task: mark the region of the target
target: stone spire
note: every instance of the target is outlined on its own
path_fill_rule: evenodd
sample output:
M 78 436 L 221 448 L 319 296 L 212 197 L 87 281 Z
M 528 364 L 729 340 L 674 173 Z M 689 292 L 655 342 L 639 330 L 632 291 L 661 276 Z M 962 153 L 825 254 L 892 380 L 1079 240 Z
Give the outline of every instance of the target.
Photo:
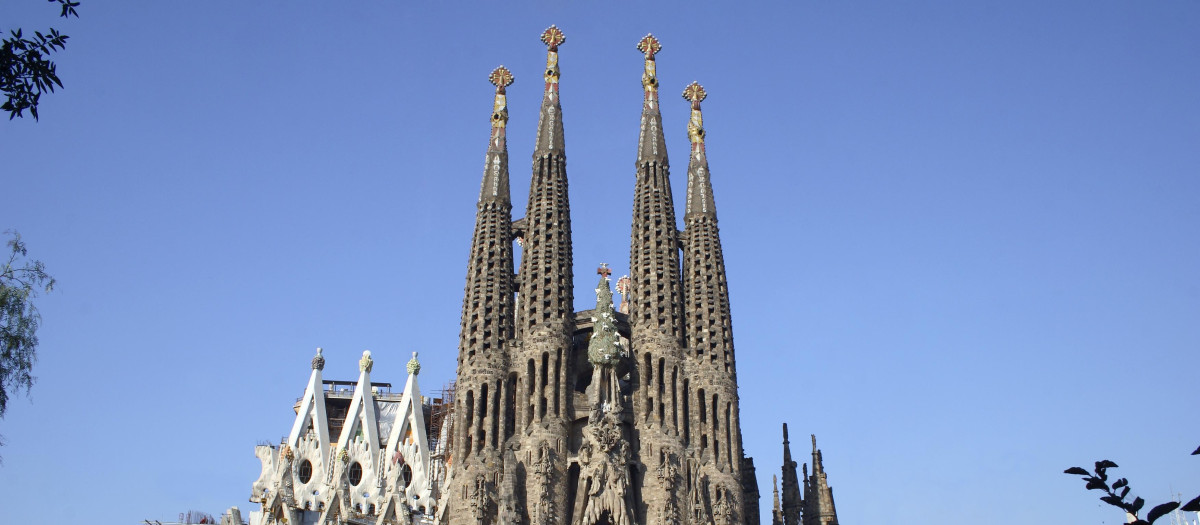
M 656 65 L 655 56 L 662 48 L 660 43 L 653 35 L 648 34 L 638 42 L 637 49 L 645 55 L 644 68 L 642 83 L 644 91 L 644 101 L 639 139 L 638 164 L 649 162 L 657 162 L 665 167 L 668 163 L 658 96 L 659 85 L 656 75 Z
M 564 32 L 551 25 L 539 37 L 547 47 L 547 64 L 544 76 L 545 84 L 532 163 L 532 171 L 526 215 L 517 223 L 523 247 L 518 277 L 517 336 L 510 353 L 509 379 L 505 384 L 505 404 L 491 408 L 514 419 L 502 428 L 510 446 L 519 447 L 518 466 L 526 472 L 517 491 L 525 500 L 518 505 L 527 511 L 529 524 L 558 523 L 567 512 L 566 492 L 560 488 L 566 485 L 568 415 L 573 415 L 570 359 L 574 331 L 573 264 L 570 209 L 559 86 L 558 50 L 565 41 Z
M 640 335 L 662 334 L 675 341 L 676 346 L 682 342 L 682 286 L 679 276 L 679 240 L 669 176 L 669 169 L 658 104 L 658 83 L 655 73 L 655 56 L 663 47 L 651 34 L 640 40 L 637 47 L 645 56 L 645 70 L 643 74 L 644 102 L 641 120 L 631 247 L 631 303 L 630 322 L 635 340 Z
M 783 518 L 780 500 L 777 476 L 772 475 L 773 500 L 772 521 L 772 525 L 783 525 Z
M 700 435 L 699 444 L 701 449 L 707 449 L 706 461 L 721 472 L 727 472 L 737 477 L 743 464 L 739 418 L 740 414 L 728 293 L 725 268 L 706 156 L 703 122 L 700 104 L 706 97 L 705 88 L 694 82 L 684 89 L 683 96 L 692 107 L 688 128 L 690 142 L 687 196 L 683 235 L 682 276 L 686 361 L 695 388 L 705 391 L 711 415 L 693 420 Z M 757 508 L 751 493 L 747 493 L 743 500 L 747 514 Z
M 730 306 L 726 273 L 704 141 L 705 132 L 699 103 L 706 98 L 706 91 L 697 83 L 693 83 L 684 90 L 683 97 L 691 103 L 691 116 L 688 126 L 691 149 L 689 162 L 687 203 L 685 215 L 684 252 L 684 270 L 687 335 L 687 346 L 697 363 L 715 370 L 736 387 L 736 378 Z
M 489 79 L 496 88 L 489 141 L 468 266 L 461 322 L 455 414 L 460 415 L 454 426 L 452 458 L 458 470 L 452 490 L 473 491 L 478 494 L 474 508 L 480 517 L 488 519 L 495 515 L 495 505 L 489 502 L 495 493 L 495 485 L 486 475 L 499 456 L 503 412 L 483 409 L 493 403 L 500 404 L 500 386 L 508 375 L 506 349 L 514 334 L 513 235 L 507 152 L 505 137 L 508 116 L 505 88 L 513 82 L 512 74 L 502 66 L 492 72 Z M 465 509 L 458 509 L 460 517 L 470 515 Z
M 558 64 L 558 47 L 565 42 L 565 35 L 556 26 L 552 25 L 541 34 L 541 40 L 548 48 L 546 70 L 544 74 L 545 87 L 539 120 L 534 157 L 535 161 L 540 157 L 552 152 L 562 155 L 564 151 L 564 134 L 559 101 L 559 84 L 560 72 Z
M 784 451 L 782 471 L 782 513 L 784 525 L 799 525 L 801 521 L 801 514 L 803 503 L 796 471 L 797 464 L 792 458 L 788 436 L 787 424 L 783 423 L 783 445 Z
M 476 355 L 503 351 L 502 344 L 513 334 L 512 275 L 513 260 L 508 163 L 505 132 L 508 115 L 505 88 L 513 82 L 513 76 L 503 65 L 490 74 L 489 79 L 496 88 L 491 124 L 491 131 L 485 163 L 468 271 L 462 318 L 459 365 L 461 371 L 468 360 Z
M 804 482 L 804 498 L 803 525 L 837 525 L 838 521 L 831 488 L 828 484 L 827 476 L 824 470 L 822 453 L 817 447 L 815 435 L 812 435 L 812 463 L 813 467 L 811 476 L 806 475 Z
M 632 374 L 632 416 L 634 439 L 650 466 L 663 472 L 675 471 L 686 474 L 693 482 L 680 484 L 670 481 L 670 477 L 645 476 L 641 496 L 647 506 L 664 509 L 663 521 L 675 513 L 690 516 L 712 516 L 718 499 L 726 510 L 732 507 L 726 493 L 732 490 L 741 493 L 736 479 L 724 479 L 721 484 L 699 482 L 710 475 L 688 459 L 686 434 L 690 418 L 700 412 L 702 393 L 689 403 L 688 376 L 682 361 L 683 321 L 683 294 L 679 271 L 679 240 L 658 96 L 659 83 L 656 74 L 656 55 L 663 48 L 655 37 L 648 35 L 638 42 L 637 49 L 644 55 L 643 102 L 639 133 L 631 236 L 629 289 L 627 298 L 631 346 L 634 364 Z
M 496 86 L 493 111 L 491 117 L 491 135 L 485 159 L 485 169 L 481 184 L 480 201 L 501 201 L 507 204 L 510 200 L 508 164 L 508 156 L 506 144 L 506 125 L 509 118 L 506 96 L 506 87 L 512 84 L 514 77 L 506 67 L 500 66 L 489 75 L 489 81 Z
M 694 82 L 685 88 L 683 98 L 691 103 L 691 112 L 687 130 L 691 146 L 688 173 L 688 182 L 685 218 L 694 214 L 702 214 L 707 215 L 715 219 L 716 214 L 708 168 L 708 164 L 705 152 L 705 133 L 700 104 L 708 95 L 700 84 Z
M 545 90 L 542 103 L 526 217 L 523 221 L 523 249 L 520 272 L 520 310 L 518 314 L 518 332 L 524 337 L 537 326 L 547 323 L 560 325 L 573 320 L 573 283 L 571 229 L 561 110 L 558 93 L 559 87 L 558 49 L 565 41 L 565 36 L 557 27 L 551 26 L 541 34 L 541 39 L 548 47 Z

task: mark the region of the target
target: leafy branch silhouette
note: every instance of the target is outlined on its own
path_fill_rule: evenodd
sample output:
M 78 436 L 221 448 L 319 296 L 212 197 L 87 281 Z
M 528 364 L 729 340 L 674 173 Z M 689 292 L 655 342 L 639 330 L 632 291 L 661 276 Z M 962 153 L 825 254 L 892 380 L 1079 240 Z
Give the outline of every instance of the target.
M 1158 519 L 1179 508 L 1184 511 L 1191 512 L 1200 512 L 1200 495 L 1180 507 L 1180 502 L 1168 502 L 1153 507 L 1147 514 L 1145 519 L 1141 519 L 1139 515 L 1145 504 L 1143 498 L 1137 497 L 1129 501 L 1125 500 L 1131 491 L 1128 480 L 1124 478 L 1120 478 L 1109 484 L 1108 469 L 1119 468 L 1117 464 L 1109 460 L 1102 460 L 1095 462 L 1094 472 L 1090 472 L 1082 467 L 1072 467 L 1065 470 L 1064 474 L 1080 475 L 1085 483 L 1086 490 L 1102 490 L 1107 494 L 1099 499 L 1108 504 L 1122 509 L 1135 518 L 1131 525 L 1151 525 Z M 1190 454 L 1200 456 L 1200 446 Z

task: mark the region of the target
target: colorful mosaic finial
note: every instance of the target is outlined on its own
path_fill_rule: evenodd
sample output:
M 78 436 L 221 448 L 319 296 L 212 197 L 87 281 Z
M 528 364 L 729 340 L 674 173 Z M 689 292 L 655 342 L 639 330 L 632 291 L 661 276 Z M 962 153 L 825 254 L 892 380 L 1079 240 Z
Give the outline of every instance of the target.
M 691 102 L 692 102 L 692 107 L 698 109 L 699 103 L 705 99 L 707 95 L 706 91 L 699 83 L 694 81 L 685 88 L 683 92 L 683 98 Z
M 648 59 L 653 59 L 655 54 L 657 54 L 662 48 L 661 44 L 652 34 L 648 34 L 640 40 L 637 45 L 637 49 L 646 55 Z
M 547 90 L 557 91 L 560 75 L 560 71 L 558 67 L 558 46 L 565 43 L 565 35 L 556 26 L 552 25 L 542 33 L 540 38 L 543 43 L 548 46 L 547 62 L 546 71 L 544 77 Z
M 312 369 L 317 370 L 323 370 L 325 364 L 325 360 L 322 355 L 323 349 L 319 347 L 316 350 L 316 356 L 311 360 Z
M 507 108 L 506 97 L 506 87 L 512 84 L 514 80 L 512 73 L 503 64 L 492 71 L 488 78 L 490 83 L 497 87 L 494 102 L 494 110 L 491 118 L 493 130 L 505 127 L 509 117 Z M 494 132 L 493 141 L 497 140 L 497 136 Z
M 418 353 L 413 351 L 411 360 L 407 364 L 407 371 L 412 375 L 418 375 L 420 371 L 421 366 L 417 358 Z
M 491 83 L 497 87 L 497 91 L 503 93 L 506 87 L 512 84 L 514 80 L 512 72 L 502 65 L 492 71 L 488 78 L 490 83 Z
M 707 94 L 703 87 L 697 82 L 693 82 L 686 87 L 683 92 L 683 98 L 691 102 L 691 114 L 687 129 L 690 142 L 694 145 L 703 145 L 705 133 L 703 127 L 703 120 L 700 107 L 700 102 L 706 98 Z
M 556 51 L 558 46 L 565 43 L 565 36 L 561 30 L 554 25 L 550 25 L 541 35 L 541 41 L 548 46 L 551 51 Z
M 627 275 L 618 279 L 616 283 L 616 291 L 621 295 L 622 301 L 619 310 L 621 313 L 628 314 L 629 312 L 628 295 L 630 290 L 631 282 L 629 276 Z
M 373 367 L 373 360 L 371 357 L 371 353 L 369 350 L 365 350 L 363 353 L 359 363 L 360 371 L 370 373 Z
M 598 269 L 597 268 L 597 273 L 607 279 L 611 274 L 612 272 L 607 263 L 601 263 Z
M 645 55 L 644 70 L 642 81 L 645 93 L 647 99 L 657 99 L 658 82 L 656 77 L 655 56 L 662 48 L 661 44 L 652 34 L 648 34 L 639 41 L 636 48 Z

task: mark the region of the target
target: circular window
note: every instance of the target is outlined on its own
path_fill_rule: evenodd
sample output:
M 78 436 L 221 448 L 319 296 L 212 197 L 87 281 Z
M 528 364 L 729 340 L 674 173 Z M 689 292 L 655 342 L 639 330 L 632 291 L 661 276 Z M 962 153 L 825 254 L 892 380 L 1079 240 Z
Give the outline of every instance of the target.
M 404 464 L 401 471 L 403 486 L 405 489 L 411 484 L 412 478 L 412 470 L 410 466 L 406 464 Z
M 361 464 L 358 462 L 354 462 L 349 468 L 348 476 L 349 478 L 349 482 L 352 486 L 356 486 L 360 484 L 362 480 L 363 473 Z
M 298 465 L 297 475 L 300 483 L 305 484 L 309 482 L 312 476 L 312 465 L 309 460 L 305 459 Z

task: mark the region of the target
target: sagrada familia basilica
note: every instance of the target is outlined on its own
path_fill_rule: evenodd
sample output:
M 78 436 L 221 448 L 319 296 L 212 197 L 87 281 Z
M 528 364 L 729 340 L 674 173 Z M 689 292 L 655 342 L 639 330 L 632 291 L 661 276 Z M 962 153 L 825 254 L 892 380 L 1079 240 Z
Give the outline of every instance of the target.
M 696 82 L 682 90 L 691 112 L 686 128 L 690 141 L 682 229 L 676 218 L 656 73 L 660 42 L 649 34 L 636 44 L 644 59 L 642 108 L 632 218 L 629 275 L 614 283 L 622 301 L 616 306 L 607 265 L 599 267 L 594 309 L 575 312 L 572 236 L 557 57 L 565 35 L 553 25 L 540 36 L 548 51 L 528 202 L 524 217 L 514 220 L 509 187 L 506 90 L 514 81 L 510 71 L 500 66 L 488 77 L 495 89 L 491 127 L 468 264 L 455 383 L 432 398 L 421 395 L 417 354 L 407 363 L 408 377 L 402 393 L 391 393 L 391 384 L 372 382 L 373 355 L 364 351 L 357 381 L 323 380 L 324 359 L 319 348 L 290 433 L 281 444 L 257 446 L 263 472 L 252 487 L 251 500 L 262 507 L 248 515 L 251 525 L 281 524 L 598 525 L 759 525 L 759 496 L 754 461 L 743 453 L 736 364 L 725 266 L 707 158 L 701 104 L 707 92 Z M 782 491 L 773 489 L 772 523 L 778 525 L 837 525 L 836 509 L 814 436 L 811 468 L 798 477 L 784 425 Z M 514 242 L 522 247 L 519 268 L 515 267 Z

